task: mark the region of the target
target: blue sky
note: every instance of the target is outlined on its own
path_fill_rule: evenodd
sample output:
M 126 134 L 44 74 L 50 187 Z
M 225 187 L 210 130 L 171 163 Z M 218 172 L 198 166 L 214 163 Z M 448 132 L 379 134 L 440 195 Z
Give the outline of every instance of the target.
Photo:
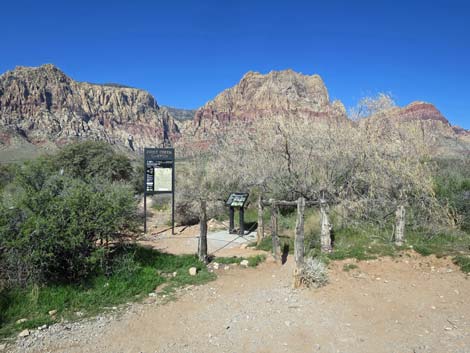
M 470 4 L 466 1 L 325 1 L 221 1 L 118 1 L 18 1 L 3 1 L 0 14 L 2 32 L 0 48 L 0 73 L 20 65 L 35 66 L 45 63 L 54 63 L 76 80 L 102 83 L 115 82 L 145 89 L 154 94 L 159 104 L 188 108 L 198 108 L 224 89 L 236 84 L 247 70 L 265 72 L 289 68 L 307 74 L 319 73 L 330 91 L 330 97 L 342 100 L 347 107 L 354 105 L 360 97 L 384 91 L 392 93 L 398 104 L 405 105 L 415 100 L 431 101 L 452 123 L 470 129 Z

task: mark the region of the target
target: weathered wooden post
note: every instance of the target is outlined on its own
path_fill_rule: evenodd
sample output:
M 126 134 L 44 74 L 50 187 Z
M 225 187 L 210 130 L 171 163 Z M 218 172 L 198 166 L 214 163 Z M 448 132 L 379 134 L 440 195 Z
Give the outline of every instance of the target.
M 328 206 L 325 200 L 321 199 L 320 202 L 321 224 L 321 236 L 320 234 L 321 242 L 321 252 L 331 252 L 332 250 L 332 246 L 330 228 L 331 224 L 330 226 L 328 215 Z
M 278 214 L 278 207 L 275 201 L 273 199 L 271 202 L 271 220 L 272 242 L 272 249 L 273 255 L 276 261 L 280 260 L 279 259 L 279 249 L 278 228 L 278 222 L 277 218 Z
M 263 218 L 264 210 L 262 196 L 261 192 L 258 198 L 258 217 L 257 236 L 257 245 L 260 245 L 261 242 L 264 237 L 264 222 Z
M 398 205 L 396 212 L 396 219 L 395 230 L 394 239 L 395 245 L 400 246 L 402 246 L 404 242 L 405 236 L 405 217 L 406 213 L 404 205 L 400 204 L 402 205 Z
M 200 203 L 200 234 L 198 246 L 198 254 L 199 260 L 205 263 L 207 263 L 208 260 L 207 255 L 207 210 L 206 212 L 207 207 L 206 202 L 205 200 L 201 200 Z
M 242 236 L 246 233 L 245 232 L 244 225 L 245 227 L 244 220 L 244 208 L 243 206 L 239 208 L 239 235 Z
M 295 243 L 294 254 L 296 265 L 294 272 L 294 283 L 293 285 L 295 289 L 301 286 L 301 274 L 302 268 L 304 261 L 304 223 L 305 201 L 305 197 L 300 197 L 297 202 L 297 217 L 295 231 Z
M 235 215 L 235 211 L 234 207 L 230 206 L 229 211 L 229 234 L 233 234 L 234 232 L 235 227 L 234 223 L 235 223 L 234 219 Z

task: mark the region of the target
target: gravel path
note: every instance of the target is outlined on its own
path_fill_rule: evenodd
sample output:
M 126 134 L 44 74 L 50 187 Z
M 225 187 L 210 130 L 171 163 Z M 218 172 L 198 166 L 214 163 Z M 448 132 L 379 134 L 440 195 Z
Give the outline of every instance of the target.
M 206 285 L 182 290 L 178 300 L 162 305 L 160 298 L 149 298 L 146 303 L 135 304 L 114 311 L 110 314 L 72 324 L 57 324 L 43 331 L 36 331 L 7 349 L 12 352 L 114 352 L 220 353 L 249 352 L 333 352 L 364 353 L 368 352 L 413 353 L 470 353 L 470 280 L 448 260 L 410 254 L 397 259 L 383 259 L 357 263 L 359 269 L 343 272 L 344 261 L 330 264 L 330 284 L 320 289 L 293 290 L 291 286 L 293 265 L 290 260 L 284 265 L 265 263 L 255 269 L 232 267 L 228 270 L 221 269 L 217 280 Z

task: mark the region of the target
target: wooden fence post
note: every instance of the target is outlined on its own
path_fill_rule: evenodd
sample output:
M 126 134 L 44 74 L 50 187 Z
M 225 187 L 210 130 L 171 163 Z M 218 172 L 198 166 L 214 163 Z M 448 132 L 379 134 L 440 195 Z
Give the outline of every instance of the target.
M 207 213 L 206 208 L 207 208 L 205 200 L 201 200 L 200 203 L 200 234 L 198 248 L 198 254 L 199 260 L 205 263 L 207 263 L 208 260 L 207 255 Z
M 400 246 L 402 246 L 404 241 L 405 235 L 405 217 L 406 213 L 404 205 L 400 205 L 397 207 L 396 214 L 396 221 L 394 239 L 395 245 Z
M 257 245 L 260 245 L 261 241 L 264 237 L 264 222 L 263 218 L 264 210 L 262 196 L 261 192 L 258 198 L 258 217 L 257 236 Z
M 274 199 L 271 203 L 271 219 L 272 241 L 272 250 L 274 258 L 277 262 L 279 259 L 279 253 L 278 249 L 279 249 L 278 228 L 278 222 L 277 218 L 278 214 L 278 207 Z
M 332 246 L 330 229 L 330 225 L 328 217 L 328 206 L 324 200 L 320 201 L 321 224 L 321 252 L 331 252 L 332 250 Z
M 304 221 L 305 203 L 305 199 L 302 197 L 300 197 L 297 202 L 297 217 L 295 231 L 295 243 L 294 254 L 296 266 L 293 274 L 294 282 L 293 284 L 294 288 L 299 288 L 301 285 L 301 278 L 302 266 L 304 262 Z

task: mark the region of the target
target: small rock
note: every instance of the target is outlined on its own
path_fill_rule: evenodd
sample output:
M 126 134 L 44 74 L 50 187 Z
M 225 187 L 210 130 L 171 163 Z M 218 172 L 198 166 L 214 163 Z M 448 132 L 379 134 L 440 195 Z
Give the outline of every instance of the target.
M 224 270 L 229 270 L 230 268 L 227 264 L 225 267 L 224 265 Z
M 30 335 L 30 331 L 27 329 L 26 329 L 22 331 L 18 334 L 18 337 L 26 337 Z
M 47 313 L 51 316 L 52 316 L 56 315 L 58 311 L 56 310 L 52 310 Z
M 446 332 L 447 331 L 451 331 L 453 329 L 450 327 L 445 327 Z
M 240 249 L 245 249 L 249 246 L 248 245 L 247 243 L 243 243 L 240 247 Z
M 248 267 L 249 263 L 249 261 L 245 259 L 244 261 L 243 259 L 240 263 L 241 266 Z
M 177 272 L 173 272 L 172 275 L 174 277 L 178 276 L 177 275 Z
M 152 292 L 147 295 L 150 297 L 155 297 L 158 295 L 156 293 Z
M 191 276 L 195 276 L 197 273 L 197 269 L 196 267 L 192 267 L 189 269 L 189 273 Z
M 23 318 L 18 320 L 17 319 L 16 324 L 20 324 L 28 321 L 27 320 L 26 318 Z
M 38 327 L 37 329 L 41 331 L 47 329 L 48 325 L 47 327 L 47 324 L 45 324 L 43 325 Z
M 290 321 L 285 321 L 285 325 L 288 327 L 290 327 L 291 323 Z
M 77 312 L 75 312 L 75 314 L 77 317 L 81 317 L 84 316 L 84 313 L 79 311 Z
M 213 264 L 213 268 L 216 270 L 220 269 L 219 268 L 219 263 L 215 262 Z

